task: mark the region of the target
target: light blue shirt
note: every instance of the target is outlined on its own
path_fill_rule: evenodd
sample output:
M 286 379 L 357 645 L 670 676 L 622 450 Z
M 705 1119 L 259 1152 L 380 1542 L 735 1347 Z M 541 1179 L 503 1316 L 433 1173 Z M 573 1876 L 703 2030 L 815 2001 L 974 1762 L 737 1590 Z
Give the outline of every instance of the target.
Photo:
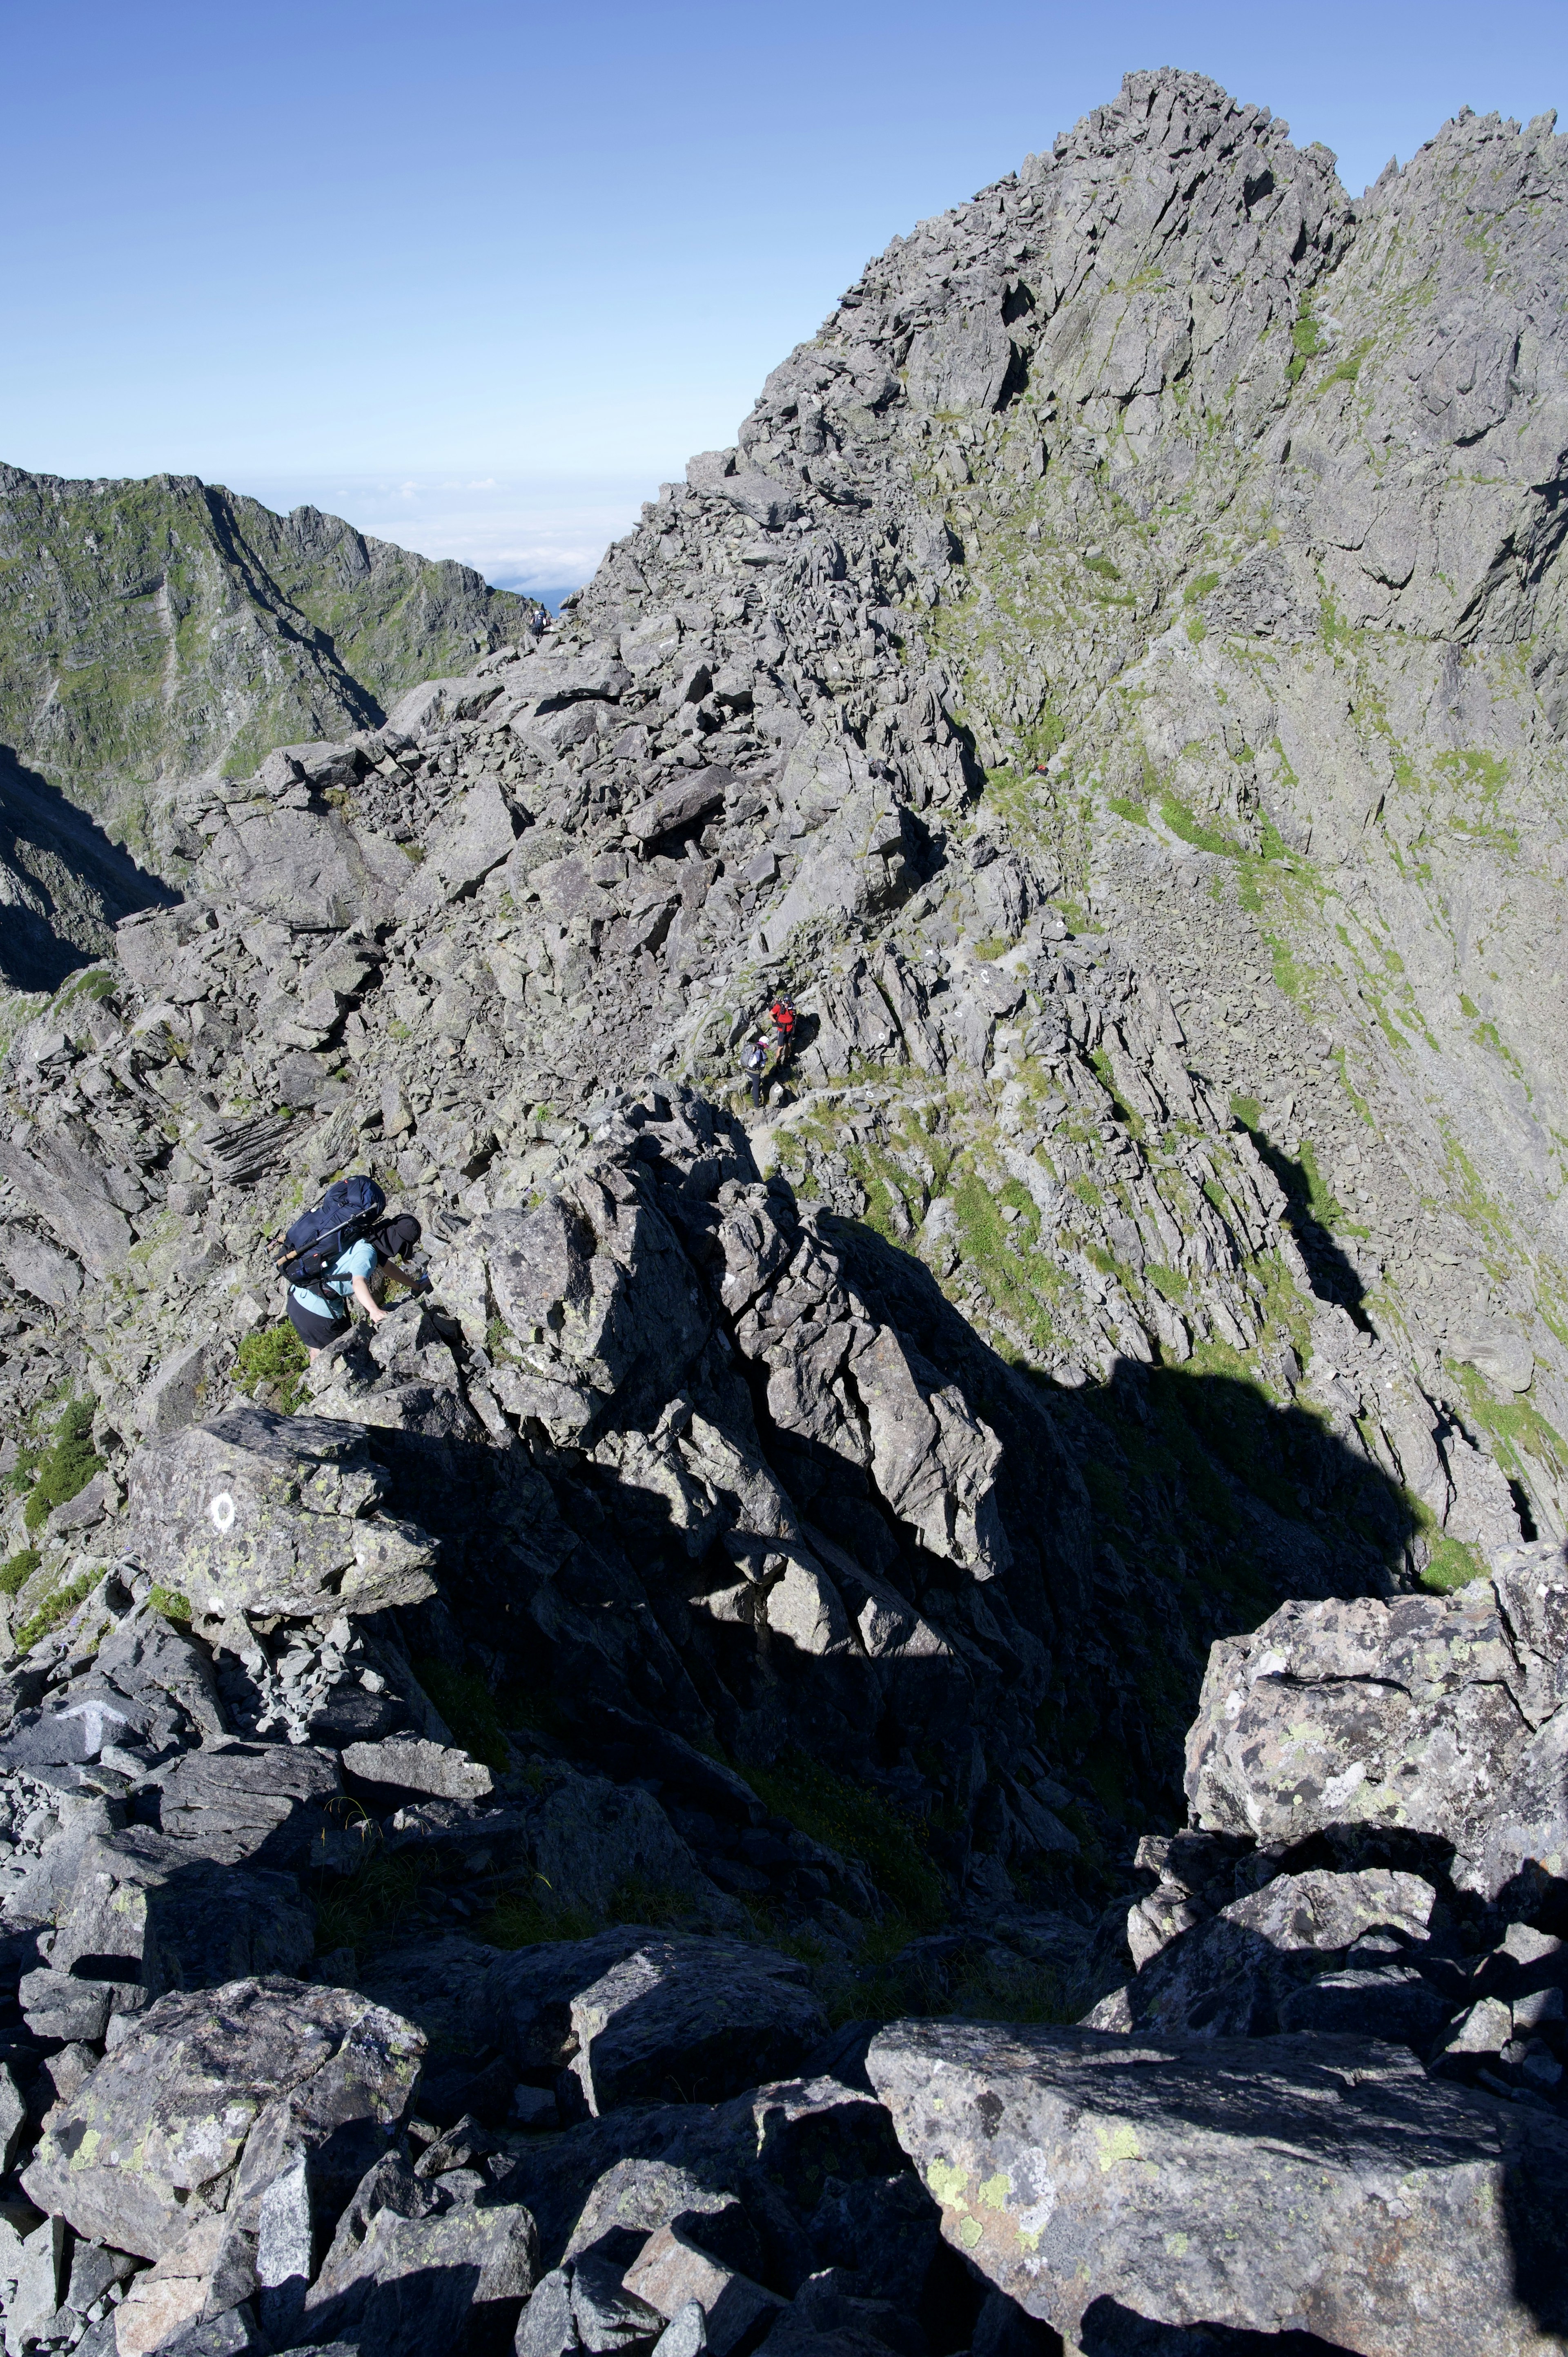
M 354 1276 L 370 1277 L 378 1265 L 378 1255 L 370 1239 L 362 1239 L 342 1252 L 329 1275 L 317 1281 L 321 1288 L 319 1292 L 295 1286 L 291 1288 L 295 1297 L 309 1313 L 332 1319 L 340 1317 L 345 1301 L 351 1294 Z M 328 1293 L 337 1297 L 330 1299 L 322 1297 Z

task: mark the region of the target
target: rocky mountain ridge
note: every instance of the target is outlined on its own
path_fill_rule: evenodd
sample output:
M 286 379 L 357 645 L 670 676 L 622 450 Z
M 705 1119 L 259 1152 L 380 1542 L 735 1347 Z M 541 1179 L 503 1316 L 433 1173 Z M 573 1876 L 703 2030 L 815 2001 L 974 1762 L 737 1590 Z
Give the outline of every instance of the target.
M 255 500 L 188 477 L 76 482 L 0 466 L 0 740 L 16 765 L 0 782 L 0 807 L 13 839 L 0 883 L 21 938 L 6 940 L 0 974 L 14 986 L 53 988 L 70 968 L 107 947 L 107 927 L 186 872 L 177 812 L 178 789 L 192 778 L 241 770 L 281 743 L 338 736 L 380 724 L 386 705 L 423 676 L 526 637 L 542 614 L 533 601 L 491 589 L 467 566 L 427 561 L 305 506 L 281 517 Z M 133 858 L 154 872 L 138 878 Z
M 537 648 L 501 646 L 354 729 L 181 792 L 185 898 L 121 923 L 113 956 L 32 1010 L 7 1057 L 0 1383 L 12 1411 L 5 1914 L 16 1992 L 0 2102 L 22 2183 L 0 2258 L 11 2341 L 101 2351 L 475 2348 L 925 2357 L 1043 2350 L 1546 2351 L 1564 2346 L 1564 1429 L 1554 1036 L 1541 1025 L 1563 809 L 1557 664 L 1563 142 L 1466 117 L 1352 207 L 1324 155 L 1193 75 L 1149 74 L 968 209 L 896 243 L 770 382 L 734 450 L 695 458 Z M 333 1173 L 368 1167 L 424 1217 L 433 1293 L 301 1370 L 274 1323 L 267 1241 Z M 737 1042 L 781 982 L 803 1013 L 797 1066 L 758 1114 L 732 1103 Z

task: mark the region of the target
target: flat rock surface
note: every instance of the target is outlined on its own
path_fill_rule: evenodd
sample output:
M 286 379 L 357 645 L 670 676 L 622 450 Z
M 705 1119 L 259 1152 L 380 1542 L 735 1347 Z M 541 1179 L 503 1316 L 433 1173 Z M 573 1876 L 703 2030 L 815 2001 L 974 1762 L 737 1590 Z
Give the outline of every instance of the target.
M 948 2023 L 903 2023 L 878 2033 L 867 2066 L 902 2143 L 941 2207 L 943 2233 L 1018 2304 L 1075 2341 L 1103 2329 L 1104 2304 L 1171 2326 L 1206 2323 L 1267 2333 L 1303 2330 L 1366 2357 L 1456 2357 L 1461 2352 L 1541 2352 L 1563 2346 L 1568 2134 L 1560 2123 L 1430 2082 L 1406 2051 L 1347 2038 L 1282 2038 L 1187 2044 L 1072 2029 L 1027 2029 Z

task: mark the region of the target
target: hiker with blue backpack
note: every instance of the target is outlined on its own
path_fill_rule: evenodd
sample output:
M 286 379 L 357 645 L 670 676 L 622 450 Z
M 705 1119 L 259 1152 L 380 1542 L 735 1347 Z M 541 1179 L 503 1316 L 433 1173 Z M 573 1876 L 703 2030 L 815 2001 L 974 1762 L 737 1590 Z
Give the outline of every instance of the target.
M 431 1290 L 428 1277 L 396 1265 L 405 1260 L 423 1234 L 419 1220 L 405 1214 L 387 1220 L 385 1196 L 370 1178 L 355 1177 L 333 1184 L 318 1205 L 292 1223 L 276 1252 L 278 1273 L 288 1284 L 287 1316 L 312 1361 L 347 1331 L 351 1320 L 350 1300 L 357 1302 L 375 1325 L 389 1314 L 377 1299 L 370 1281 L 381 1272 L 415 1294 Z

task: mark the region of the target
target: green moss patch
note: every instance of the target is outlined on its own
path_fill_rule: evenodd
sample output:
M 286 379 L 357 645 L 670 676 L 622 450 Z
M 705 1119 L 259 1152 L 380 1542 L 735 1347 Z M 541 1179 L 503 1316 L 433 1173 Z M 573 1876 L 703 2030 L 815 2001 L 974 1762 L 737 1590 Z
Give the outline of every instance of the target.
M 42 1560 L 41 1553 L 37 1548 L 24 1548 L 11 1556 L 0 1568 L 0 1592 L 8 1597 L 16 1597 L 38 1567 Z
M 27 1620 L 15 1632 L 14 1641 L 18 1652 L 25 1654 L 55 1627 L 67 1619 L 90 1593 L 96 1583 L 97 1575 L 90 1572 L 81 1575 L 74 1580 L 50 1593 Z

